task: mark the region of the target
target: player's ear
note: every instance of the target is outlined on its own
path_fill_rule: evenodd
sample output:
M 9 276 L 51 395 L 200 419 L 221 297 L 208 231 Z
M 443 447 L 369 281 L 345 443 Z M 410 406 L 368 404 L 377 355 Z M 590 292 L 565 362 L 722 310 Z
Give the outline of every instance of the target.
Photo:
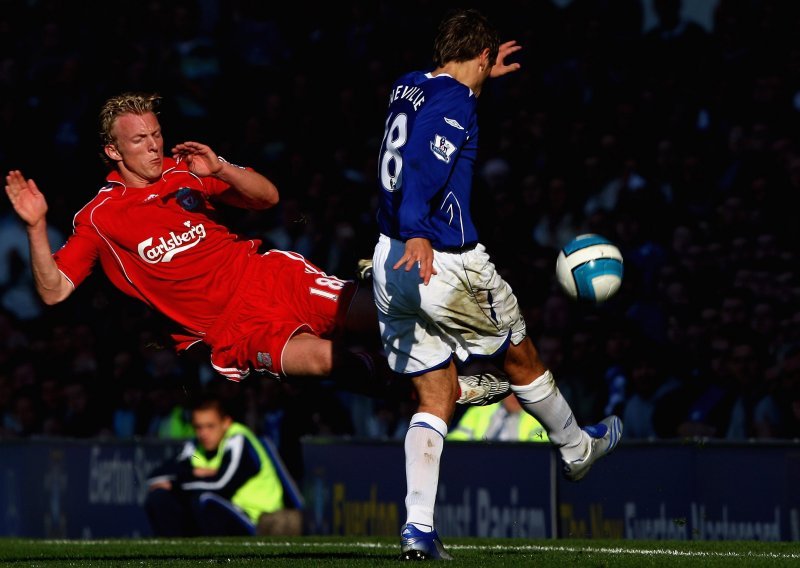
M 115 145 L 111 144 L 106 144 L 104 147 L 104 152 L 110 159 L 114 161 L 118 161 L 123 160 L 117 149 Z

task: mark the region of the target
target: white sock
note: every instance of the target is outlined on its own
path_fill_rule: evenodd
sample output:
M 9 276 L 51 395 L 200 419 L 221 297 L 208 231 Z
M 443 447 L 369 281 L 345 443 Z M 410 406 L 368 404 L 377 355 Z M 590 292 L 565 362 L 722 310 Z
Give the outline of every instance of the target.
M 404 443 L 406 464 L 407 493 L 405 501 L 407 512 L 406 523 L 412 523 L 421 530 L 432 529 L 434 507 L 438 483 L 440 461 L 444 443 L 448 430 L 447 424 L 441 419 L 431 413 L 417 413 L 412 416 Z
M 546 429 L 551 442 L 558 447 L 564 460 L 570 462 L 585 458 L 590 449 L 588 435 L 580 428 L 568 403 L 555 384 L 552 374 L 549 370 L 528 385 L 522 386 L 511 385 L 511 389 L 518 399 L 525 411 L 536 418 Z

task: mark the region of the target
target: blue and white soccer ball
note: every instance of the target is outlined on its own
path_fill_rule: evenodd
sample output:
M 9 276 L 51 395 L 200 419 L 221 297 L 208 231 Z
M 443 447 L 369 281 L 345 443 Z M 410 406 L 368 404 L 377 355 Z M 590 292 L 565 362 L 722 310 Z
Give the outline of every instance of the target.
M 556 263 L 556 277 L 563 290 L 573 300 L 598 304 L 605 302 L 616 294 L 621 286 L 623 275 L 623 259 L 620 250 L 609 240 L 597 234 L 587 233 L 576 237 L 560 250 Z

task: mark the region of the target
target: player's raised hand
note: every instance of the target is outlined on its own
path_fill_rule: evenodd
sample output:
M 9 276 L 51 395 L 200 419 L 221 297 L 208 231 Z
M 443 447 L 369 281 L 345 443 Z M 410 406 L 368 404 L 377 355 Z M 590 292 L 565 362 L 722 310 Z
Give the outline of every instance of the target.
M 522 49 L 522 46 L 517 44 L 516 40 L 513 40 L 502 43 L 499 47 L 497 58 L 495 63 L 492 67 L 489 75 L 492 79 L 520 69 L 521 66 L 518 62 L 506 64 L 504 59 L 508 56 Z
M 433 275 L 439 274 L 433 266 L 433 250 L 430 241 L 424 238 L 411 238 L 406 241 L 404 254 L 393 267 L 395 270 L 403 266 L 407 273 L 416 265 L 419 269 L 419 274 L 422 279 L 424 284 L 427 285 Z
M 187 164 L 190 171 L 198 176 L 203 177 L 217 174 L 223 168 L 223 163 L 209 146 L 197 142 L 188 141 L 175 145 L 172 149 L 172 156 L 178 162 L 183 161 Z
M 7 174 L 6 179 L 5 191 L 15 211 L 22 220 L 30 226 L 34 226 L 45 219 L 48 208 L 44 195 L 40 192 L 36 184 L 33 180 L 27 180 L 19 170 L 12 170 Z

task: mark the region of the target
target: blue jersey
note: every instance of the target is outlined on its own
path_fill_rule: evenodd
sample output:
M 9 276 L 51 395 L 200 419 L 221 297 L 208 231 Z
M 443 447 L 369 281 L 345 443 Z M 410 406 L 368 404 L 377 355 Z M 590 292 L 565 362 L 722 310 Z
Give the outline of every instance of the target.
M 389 237 L 403 241 L 416 237 L 428 238 L 435 250 L 451 250 L 473 245 L 478 241 L 477 231 L 472 221 L 470 207 L 473 171 L 477 155 L 478 133 L 476 111 L 477 99 L 471 89 L 448 75 L 432 76 L 428 73 L 416 71 L 400 77 L 393 86 L 379 159 L 379 175 L 380 199 L 377 218 L 380 231 Z

